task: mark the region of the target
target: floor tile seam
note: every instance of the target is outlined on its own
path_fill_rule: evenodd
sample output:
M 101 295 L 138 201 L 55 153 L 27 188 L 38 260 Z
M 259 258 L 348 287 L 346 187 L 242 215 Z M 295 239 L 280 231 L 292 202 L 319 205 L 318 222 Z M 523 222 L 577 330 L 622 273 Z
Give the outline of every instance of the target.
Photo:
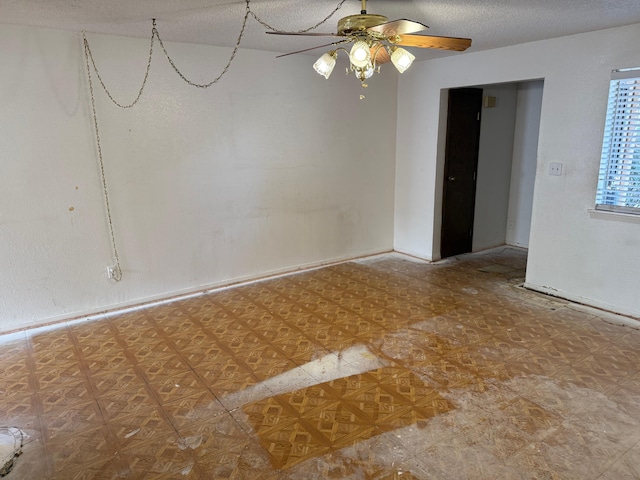
M 193 319 L 194 324 L 198 325 L 198 327 L 206 336 L 208 338 L 214 341 L 218 347 L 229 355 L 235 358 L 236 352 L 230 348 L 225 344 L 222 343 L 222 339 L 220 335 L 211 330 L 211 327 L 203 324 L 200 320 Z M 225 307 L 224 309 L 228 314 L 232 316 L 237 320 L 236 315 L 232 313 Z M 256 334 L 251 329 L 246 329 L 245 333 L 250 333 L 254 335 Z M 175 348 L 179 351 L 179 347 L 175 346 Z M 187 361 L 189 360 L 185 359 Z
M 181 450 L 182 454 L 186 457 L 187 462 L 191 462 L 187 465 L 178 464 L 168 468 L 168 470 L 159 473 L 151 471 L 146 472 L 150 474 L 149 476 L 145 475 L 134 477 L 137 479 L 151 479 L 156 478 L 159 474 L 163 478 L 181 478 L 176 475 L 185 475 L 181 472 L 190 467 L 189 473 L 194 472 L 192 471 L 198 472 L 198 479 L 208 479 L 201 470 L 201 468 L 195 460 L 190 452 L 185 453 L 186 450 L 192 450 L 188 448 L 189 449 Z M 132 471 L 131 464 L 131 460 L 137 457 L 135 448 L 130 449 L 126 449 L 122 451 L 123 461 L 131 473 Z M 171 475 L 171 477 L 167 477 L 163 475 Z
M 531 376 L 531 375 L 542 376 L 553 379 L 557 378 L 557 376 L 565 374 L 570 370 L 572 365 L 570 361 L 565 361 L 565 360 L 550 362 L 547 365 L 541 364 L 536 361 L 535 366 L 532 362 L 536 357 L 530 356 L 524 359 L 520 357 L 512 359 L 504 363 L 504 369 L 509 375 L 513 375 L 513 372 L 519 373 L 518 372 Z
M 273 395 L 270 399 L 278 404 L 290 419 L 300 419 L 305 413 L 314 412 L 319 409 L 321 412 L 336 406 L 340 403 L 341 399 L 339 396 L 325 397 L 320 405 L 314 405 L 310 408 L 305 408 L 306 404 L 302 409 L 295 406 L 297 405 L 288 400 L 284 397 L 291 394 L 291 391 L 284 394 Z M 305 394 L 305 399 L 309 398 L 309 396 Z
M 617 336 L 612 337 L 611 333 L 607 331 L 600 331 L 593 327 L 583 326 L 578 323 L 576 319 L 569 319 L 566 323 L 571 325 L 562 324 L 558 329 L 562 335 L 552 335 L 551 338 L 556 341 L 569 343 L 574 342 L 583 344 L 591 348 L 595 346 L 598 350 L 610 345 L 614 347 Z
M 244 361 L 240 361 L 232 350 L 220 342 L 216 335 L 200 322 L 192 319 L 194 323 L 208 338 L 212 338 L 218 347 L 234 360 L 236 365 L 240 366 L 251 375 L 254 380 L 258 381 L 257 376 L 253 373 L 253 369 L 248 366 Z M 215 400 L 220 402 L 220 398 L 216 395 L 209 384 L 188 358 L 185 356 L 172 340 L 167 339 L 168 343 L 183 363 L 188 367 L 190 372 L 196 377 L 201 387 L 212 395 Z M 149 319 L 155 329 L 162 329 L 153 318 Z M 179 304 L 178 308 L 184 312 L 184 310 Z M 160 398 L 159 404 L 164 404 Z M 227 408 L 222 404 L 225 409 Z
M 140 382 L 140 386 L 142 386 L 149 397 L 153 402 L 153 406 L 157 408 L 164 421 L 166 421 L 173 429 L 177 434 L 177 428 L 173 420 L 163 407 L 163 403 L 162 398 L 158 392 L 151 386 L 146 376 L 138 364 L 134 355 L 132 354 L 126 341 L 121 338 L 117 326 L 112 323 L 109 318 L 109 325 L 115 340 L 123 347 L 123 352 L 131 364 L 131 368 Z M 102 410 L 102 405 L 98 407 Z M 105 411 L 102 415 L 106 415 Z
M 621 380 L 615 380 L 611 381 L 611 376 L 608 374 L 592 374 L 587 369 L 577 368 L 572 364 L 568 364 L 565 368 L 549 373 L 549 377 L 556 380 L 558 375 L 566 375 L 570 378 L 576 379 L 576 375 L 582 375 L 583 377 L 587 377 L 592 380 L 598 380 L 603 382 L 607 386 L 606 390 L 609 391 L 621 386 Z M 561 380 L 571 383 L 575 383 L 565 378 Z M 634 373 L 631 373 L 624 378 L 630 378 Z M 600 382 L 596 385 L 600 386 Z
M 406 362 L 402 363 L 400 361 L 391 358 L 390 360 L 399 368 L 405 370 L 414 375 L 422 381 L 424 381 L 421 376 L 425 373 L 418 370 L 427 366 L 435 365 L 438 361 L 430 362 L 427 364 L 419 366 L 412 365 L 407 365 Z M 462 365 L 457 361 L 451 359 L 444 356 L 439 356 L 439 359 L 446 361 L 455 367 L 457 372 L 459 372 L 469 377 L 473 377 L 477 376 L 473 372 Z M 382 385 L 383 388 L 391 388 L 386 385 Z M 440 384 L 442 383 L 435 380 L 436 383 Z M 446 388 L 446 384 L 442 386 Z M 367 371 L 366 374 L 370 374 Z
M 280 438 L 280 434 L 283 432 L 291 433 L 295 428 L 300 428 L 300 421 L 291 421 L 284 423 L 278 423 L 274 425 L 250 425 L 248 424 L 241 427 L 244 434 L 259 444 L 264 451 L 268 452 L 268 448 L 264 447 L 263 444 L 276 443 L 291 443 L 286 439 Z
M 420 378 L 424 382 L 427 387 L 433 385 L 432 389 L 448 402 L 454 405 L 456 405 L 455 401 L 450 398 L 451 397 L 458 394 L 458 392 L 466 392 L 470 394 L 476 394 L 478 393 L 468 388 L 474 385 L 470 382 L 466 382 L 463 384 L 459 384 L 455 382 L 446 381 L 446 383 L 438 380 L 420 371 L 414 371 L 414 374 Z M 425 375 L 429 380 L 425 379 Z
M 443 382 L 428 374 L 424 371 L 425 367 L 432 365 L 432 364 L 427 365 L 408 365 L 404 367 L 423 382 L 425 387 L 435 392 L 439 392 L 438 388 L 442 390 L 458 389 L 460 387 L 452 387 L 450 381 Z M 428 377 L 432 382 L 427 382 L 424 377 Z
M 141 412 L 150 412 L 154 410 L 158 411 L 158 413 L 163 420 L 171 427 L 171 425 L 161 414 L 160 410 L 160 406 L 156 405 L 151 406 L 147 406 L 134 411 L 120 412 L 109 417 L 108 421 L 106 424 L 107 428 L 113 429 L 117 425 L 130 419 L 137 417 L 143 413 Z
M 319 440 L 321 445 L 327 448 L 332 449 L 334 442 L 331 438 L 327 437 L 325 433 L 321 431 L 315 426 L 313 421 L 307 418 L 301 417 L 296 423 L 305 431 L 312 436 L 315 440 Z M 368 425 L 366 426 L 361 426 L 364 428 L 374 428 L 374 425 Z
M 389 378 L 399 379 L 404 378 L 406 374 L 410 379 L 412 375 L 419 378 L 406 364 L 390 357 L 385 357 L 389 362 L 387 365 L 379 367 L 373 370 L 368 370 L 359 374 L 365 379 L 368 379 L 370 384 L 377 385 L 382 389 L 386 387 L 391 388 L 388 382 Z M 379 373 L 377 376 L 374 371 Z
M 322 414 L 329 412 L 334 413 L 339 411 L 340 407 L 343 407 L 357 417 L 363 420 L 370 425 L 379 425 L 379 417 L 377 413 L 381 411 L 377 402 L 370 403 L 375 407 L 373 409 L 376 413 L 376 417 L 372 417 L 369 413 L 357 405 L 359 399 L 355 399 L 343 397 L 339 399 L 330 400 L 326 403 L 315 405 L 310 408 L 299 411 L 298 416 L 301 418 L 313 418 L 320 421 L 323 420 Z M 405 410 L 410 410 L 414 407 L 411 405 L 398 405 Z M 336 421 L 334 420 L 335 423 L 343 423 Z
M 89 387 L 89 392 L 92 400 L 95 404 L 101 417 L 100 419 L 102 424 L 106 426 L 109 421 L 107 413 L 102 407 L 98 401 L 99 395 L 99 391 L 93 380 L 91 372 L 84 360 L 81 354 L 78 340 L 72 328 L 67 328 L 68 334 L 74 347 L 75 354 L 80 365 L 81 371 L 87 386 Z M 116 437 L 114 435 L 111 441 L 115 441 Z
M 480 274 L 476 274 L 474 270 L 469 270 L 468 266 L 461 266 L 457 269 L 450 266 L 443 266 L 437 270 L 433 270 L 433 275 L 426 279 L 429 285 L 433 284 L 439 288 L 448 289 L 451 283 L 455 283 L 456 285 L 460 285 L 460 276 L 470 280 L 469 285 L 463 285 L 463 288 L 473 287 L 477 284 L 482 288 L 487 284 L 486 277 Z M 402 272 L 400 273 L 412 283 L 424 283 L 425 279 L 424 274 L 420 274 L 411 272 Z M 501 283 L 496 279 L 494 283 Z M 452 276 L 455 278 L 450 278 Z
M 335 406 L 335 412 L 339 411 L 341 406 L 362 421 L 358 424 L 361 425 L 378 426 L 377 418 L 372 417 L 369 413 L 355 405 L 356 399 L 350 399 L 343 396 L 330 402 L 336 405 L 331 405 L 324 404 L 315 406 L 311 409 L 299 412 L 300 421 L 305 420 L 312 421 L 308 419 L 312 416 L 315 416 L 312 418 L 321 419 L 315 415 L 325 412 L 333 406 Z M 342 423 L 335 420 L 332 420 L 336 423 Z M 378 405 L 374 402 L 377 410 Z
M 572 413 L 565 415 L 560 412 L 555 411 L 542 405 L 536 398 L 532 398 L 528 392 L 519 393 L 514 399 L 507 401 L 505 406 L 500 410 L 504 412 L 510 408 L 519 408 L 523 405 L 530 404 L 543 411 L 557 422 L 558 427 L 562 427 L 568 417 L 576 418 L 582 410 L 574 410 Z M 525 414 L 529 419 L 531 415 Z M 553 434 L 558 432 L 552 432 Z
M 625 393 L 629 396 L 640 398 L 640 382 L 634 380 L 640 380 L 637 375 L 632 373 L 622 381 L 617 387 L 616 392 L 620 390 L 625 390 Z
M 227 354 L 228 358 L 232 360 L 234 364 L 242 368 L 258 385 L 263 381 L 255 374 L 253 369 L 242 360 L 237 357 L 235 352 L 220 342 L 216 335 L 198 321 L 196 322 L 200 324 L 201 330 L 207 334 L 207 337 L 212 339 L 221 350 Z M 213 390 L 211 386 L 201 374 L 196 369 L 197 367 L 192 366 L 190 362 L 188 364 L 206 390 L 214 397 L 216 401 L 220 402 L 227 412 L 231 413 L 222 400 Z M 184 360 L 188 362 L 188 358 Z
M 313 344 L 318 346 L 324 349 L 327 349 L 322 345 L 317 343 L 313 337 L 305 332 L 303 332 L 304 337 L 308 340 Z M 351 334 L 343 328 L 337 325 L 330 324 L 326 324 L 329 325 L 339 330 L 343 333 L 350 336 Z M 306 311 L 308 312 L 306 313 L 314 314 L 314 311 L 304 306 L 300 305 L 300 308 Z M 263 306 L 263 308 L 265 308 L 266 309 L 267 308 Z M 334 352 L 330 352 L 328 353 L 332 353 Z M 283 318 L 285 317 L 280 317 Z
M 165 333 L 155 320 L 150 316 L 147 318 L 155 330 L 163 337 L 163 341 L 169 346 L 172 351 L 172 355 L 175 355 L 183 365 L 187 367 L 186 371 L 190 372 L 195 375 L 202 387 L 207 390 L 209 389 L 207 384 L 205 381 L 195 369 L 192 363 L 175 343 L 171 337 Z M 184 313 L 184 309 L 179 301 L 177 307 L 177 308 Z M 200 330 L 206 335 L 202 326 L 200 326 Z
M 339 310 L 340 309 L 346 310 L 350 314 L 355 317 L 362 318 L 362 314 L 356 312 L 349 308 L 344 307 L 333 301 L 322 297 L 327 303 L 337 306 Z M 354 335 L 338 323 L 333 322 L 328 324 L 335 328 L 337 328 L 344 333 L 348 335 Z M 377 321 L 372 318 L 366 318 L 365 320 L 375 325 L 380 329 L 385 330 L 386 326 Z M 303 309 L 307 310 L 308 313 L 315 313 L 306 307 L 300 306 Z
M 478 323 L 478 320 L 483 319 L 488 319 L 489 315 L 486 313 L 467 313 L 466 311 L 464 316 L 456 317 L 451 317 L 450 315 L 457 310 L 451 310 L 445 313 L 415 321 L 412 325 L 427 322 L 443 322 L 451 328 L 454 322 L 463 327 L 463 329 L 469 329 L 480 335 L 488 337 L 495 336 L 495 329 L 504 329 L 505 326 L 486 321 L 483 326 Z M 456 330 L 450 330 L 453 331 L 460 330 L 456 325 Z
M 86 469 L 86 462 L 82 462 L 81 466 L 71 466 L 68 461 L 70 458 L 66 454 L 63 462 L 59 463 L 55 462 L 54 454 L 62 452 L 67 445 L 66 441 L 62 447 L 56 440 L 49 442 L 44 442 L 43 446 L 45 454 L 45 460 L 50 471 L 49 476 L 51 477 L 62 472 L 74 471 L 77 467 L 78 470 L 83 471 Z M 116 455 L 117 451 L 113 450 L 108 453 L 108 457 L 112 458 Z M 73 434 L 69 434 L 69 438 L 76 438 Z M 94 460 L 97 461 L 104 461 L 100 455 L 100 460 Z M 99 428 L 106 429 L 104 425 Z M 56 446 L 59 448 L 54 448 Z
M 150 470 L 144 471 L 150 474 L 150 476 L 143 475 L 135 478 L 156 478 L 160 475 L 171 475 L 171 477 L 161 477 L 175 479 L 180 478 L 179 474 L 186 468 L 191 467 L 191 471 L 195 470 L 199 471 L 193 449 L 189 448 L 181 448 L 180 443 L 181 438 L 177 436 L 165 437 L 169 440 L 172 447 L 177 447 L 179 460 L 174 462 L 175 456 L 170 457 L 172 465 L 168 465 L 160 472 L 155 472 L 156 462 L 152 465 Z M 122 457 L 123 461 L 132 473 L 136 467 L 136 459 L 139 459 L 150 456 L 154 456 L 148 449 L 155 446 L 153 439 L 151 441 L 137 445 L 123 448 L 119 453 Z M 208 478 L 203 476 L 199 476 L 195 478 Z
M 102 418 L 99 421 L 93 424 L 88 424 L 81 428 L 75 428 L 70 431 L 66 431 L 54 436 L 48 436 L 44 443 L 45 449 L 48 444 L 50 449 L 51 444 L 55 444 L 78 436 L 93 431 L 98 428 L 102 429 L 107 433 L 106 442 L 112 445 L 116 445 L 120 444 L 118 439 L 112 426 L 114 419 Z M 101 414 L 103 412 L 100 407 Z
M 96 460 L 88 465 L 78 465 L 71 468 L 64 468 L 63 470 L 54 472 L 52 476 L 46 478 L 49 479 L 54 479 L 63 478 L 67 480 L 71 478 L 86 478 L 91 467 L 94 466 L 101 465 L 102 467 L 97 471 L 104 471 L 104 465 L 105 458 L 101 458 L 100 460 Z M 115 460 L 120 457 L 117 455 L 112 455 L 107 461 L 111 460 Z M 64 477 L 58 476 L 56 475 L 64 475 Z
M 47 438 L 42 441 L 44 447 L 49 447 L 49 450 L 54 445 L 61 443 L 66 443 L 67 441 L 89 433 L 94 431 L 98 428 L 107 428 L 107 423 L 96 423 L 92 425 L 88 424 L 80 428 L 75 427 L 71 430 L 62 431 L 53 435 L 48 435 Z
M 275 467 L 279 470 L 284 472 L 292 468 L 301 463 L 305 462 L 310 459 L 303 455 L 298 456 L 293 452 L 289 452 L 286 457 L 286 461 L 278 463 Z M 330 448 L 326 447 L 323 447 L 316 453 L 318 457 L 320 457 L 327 454 L 331 452 Z M 288 460 L 292 458 L 293 459 L 291 462 Z M 290 477 L 286 477 L 287 479 L 292 478 Z M 273 459 L 272 462 L 273 465 Z
M 622 376 L 615 376 L 617 384 L 631 377 L 635 376 L 635 372 L 629 369 L 636 368 L 637 365 L 631 364 L 618 368 L 608 365 L 603 367 L 601 363 L 597 362 L 593 363 L 582 363 L 592 355 L 590 355 L 577 361 L 572 362 L 571 366 L 575 368 L 578 372 L 585 373 L 591 371 L 596 377 L 614 377 L 614 373 L 620 372 Z M 592 369 L 595 367 L 600 367 L 603 373 L 600 373 Z
M 348 266 L 359 272 L 365 273 L 368 277 L 372 274 L 378 278 L 384 281 L 385 275 L 378 272 L 374 269 L 367 265 L 354 261 L 351 262 L 348 262 Z M 408 273 L 395 269 L 397 270 L 393 270 L 394 276 L 398 276 L 404 278 L 413 278 Z M 437 271 L 442 268 L 436 268 L 431 264 L 425 264 L 423 269 L 428 270 Z
M 35 403 L 36 419 L 39 434 L 42 444 L 42 448 L 44 452 L 44 461 L 46 469 L 46 473 L 47 477 L 51 477 L 55 473 L 51 458 L 51 454 L 48 450 L 45 441 L 48 435 L 48 430 L 42 418 L 44 412 L 41 400 L 37 394 L 39 390 L 39 383 L 37 377 L 35 360 L 33 356 L 34 354 L 33 345 L 30 334 L 25 333 L 27 344 L 27 363 L 30 370 L 30 381 L 32 389 L 32 393 L 31 397 Z
M 386 295 L 390 294 L 389 293 L 389 292 L 380 288 L 374 287 L 370 287 L 382 292 Z M 413 306 L 420 308 L 424 308 L 424 307 L 418 304 L 411 302 L 408 303 L 412 303 Z M 358 282 L 361 283 L 364 285 L 368 285 L 367 284 L 363 282 Z M 395 299 L 396 297 L 397 299 L 397 295 L 393 295 Z M 407 302 L 407 300 L 403 300 L 406 302 Z M 316 293 L 314 292 L 309 292 L 312 293 Z
M 547 357 L 553 360 L 556 360 L 573 363 L 585 359 L 593 354 L 588 349 L 583 351 L 574 350 L 570 351 L 560 345 L 556 345 L 552 343 L 542 344 L 538 343 L 532 348 L 528 348 L 526 349 L 542 357 Z M 558 352 L 558 356 L 554 355 L 553 352 Z
M 322 349 L 327 351 L 327 354 L 332 353 L 329 350 L 318 344 L 309 337 L 306 334 L 303 330 L 296 325 L 288 324 L 280 314 L 276 312 L 270 312 L 262 306 L 258 306 L 258 308 L 282 320 L 283 325 L 286 324 L 290 328 L 298 332 L 300 336 L 308 340 L 314 347 Z M 254 330 L 243 320 L 239 320 L 245 327 L 249 329 L 260 338 L 267 344 L 271 346 L 275 350 L 285 358 L 290 358 L 290 356 L 283 350 L 265 337 Z M 298 364 L 299 367 L 303 364 Z M 297 364 L 299 362 L 293 362 Z M 254 304 L 256 303 L 252 301 Z
M 45 480 L 67 480 L 72 478 L 76 479 L 83 478 L 94 478 L 95 470 L 90 469 L 92 465 L 88 465 L 75 465 L 71 467 L 61 467 L 60 469 L 56 469 L 50 476 L 47 476 Z M 95 461 L 91 464 L 94 465 L 99 463 L 102 464 L 105 460 L 104 458 L 100 461 Z M 101 467 L 99 471 L 103 470 Z M 88 472 L 94 473 L 92 475 Z
M 636 359 L 629 358 L 632 356 L 640 357 L 640 343 L 637 349 L 630 348 L 626 349 L 618 348 L 611 342 L 605 340 L 601 346 L 596 348 L 591 347 L 589 352 L 590 356 L 598 359 L 600 363 L 622 363 L 625 368 L 637 366 Z
M 339 437 L 334 440 L 331 440 L 330 453 L 338 452 L 346 448 L 352 447 L 362 442 L 358 440 L 366 433 L 364 440 L 370 440 L 380 436 L 386 432 L 375 425 L 360 425 L 359 428 L 353 430 L 353 431 Z
M 383 412 L 376 421 L 376 426 L 382 429 L 383 427 L 390 426 L 393 430 L 408 427 L 414 425 L 421 421 L 427 421 L 432 418 L 437 417 L 450 411 L 452 411 L 452 408 L 445 410 L 432 409 L 427 407 L 413 405 L 409 405 L 387 413 Z M 409 422 L 403 421 L 402 421 L 407 415 L 416 419 Z M 403 422 L 399 425 L 392 425 L 391 423 L 399 420 L 400 420 Z M 427 410 L 431 410 L 431 412 L 427 414 Z

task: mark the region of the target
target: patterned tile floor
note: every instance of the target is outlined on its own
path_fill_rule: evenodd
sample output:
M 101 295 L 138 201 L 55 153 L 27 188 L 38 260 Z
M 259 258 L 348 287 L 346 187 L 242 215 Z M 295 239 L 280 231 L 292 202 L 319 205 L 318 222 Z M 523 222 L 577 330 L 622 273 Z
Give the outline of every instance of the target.
M 527 252 L 505 248 L 428 265 L 393 254 L 277 278 L 92 321 L 78 321 L 3 337 L 0 352 L 0 425 L 18 427 L 29 435 L 9 479 L 373 479 L 640 479 L 640 323 L 620 324 L 607 315 L 521 289 Z

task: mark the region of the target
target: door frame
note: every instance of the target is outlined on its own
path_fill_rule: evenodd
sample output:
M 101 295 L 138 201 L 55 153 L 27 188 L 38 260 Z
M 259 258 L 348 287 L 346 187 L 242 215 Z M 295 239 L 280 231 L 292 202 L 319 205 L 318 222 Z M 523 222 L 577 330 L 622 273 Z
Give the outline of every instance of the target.
M 434 175 L 433 180 L 434 189 L 433 202 L 433 223 L 431 243 L 431 256 L 429 260 L 434 262 L 442 259 L 440 254 L 441 250 L 442 209 L 444 178 L 446 138 L 446 129 L 448 114 L 448 94 L 450 89 L 470 87 L 485 88 L 495 84 L 525 84 L 531 82 L 542 82 L 543 96 L 544 92 L 545 77 L 534 77 L 529 78 L 476 85 L 463 85 L 447 88 L 441 88 L 439 94 L 439 107 L 437 123 L 434 122 L 437 128 L 437 138 Z M 535 202 L 535 187 L 532 195 Z M 536 165 L 540 159 L 536 158 Z

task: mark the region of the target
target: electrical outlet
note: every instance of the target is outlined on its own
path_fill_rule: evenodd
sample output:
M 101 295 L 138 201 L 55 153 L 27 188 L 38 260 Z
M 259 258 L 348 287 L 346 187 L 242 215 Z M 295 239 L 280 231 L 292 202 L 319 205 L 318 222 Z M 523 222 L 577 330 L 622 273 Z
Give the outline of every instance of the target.
M 107 275 L 109 279 L 116 281 L 120 281 L 122 277 L 122 273 L 120 268 L 116 265 L 112 266 L 108 266 L 107 269 Z
M 563 163 L 553 162 L 551 163 L 550 164 L 549 171 L 549 175 L 557 176 L 561 176 L 562 175 L 562 171 Z

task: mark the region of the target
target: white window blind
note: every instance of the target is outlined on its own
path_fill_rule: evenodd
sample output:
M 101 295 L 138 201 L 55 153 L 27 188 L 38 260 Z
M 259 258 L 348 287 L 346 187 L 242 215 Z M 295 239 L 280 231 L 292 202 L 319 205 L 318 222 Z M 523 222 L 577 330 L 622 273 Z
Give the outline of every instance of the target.
M 613 72 L 610 84 L 609 96 L 596 199 L 596 209 L 640 214 L 640 68 L 638 69 L 627 69 Z

